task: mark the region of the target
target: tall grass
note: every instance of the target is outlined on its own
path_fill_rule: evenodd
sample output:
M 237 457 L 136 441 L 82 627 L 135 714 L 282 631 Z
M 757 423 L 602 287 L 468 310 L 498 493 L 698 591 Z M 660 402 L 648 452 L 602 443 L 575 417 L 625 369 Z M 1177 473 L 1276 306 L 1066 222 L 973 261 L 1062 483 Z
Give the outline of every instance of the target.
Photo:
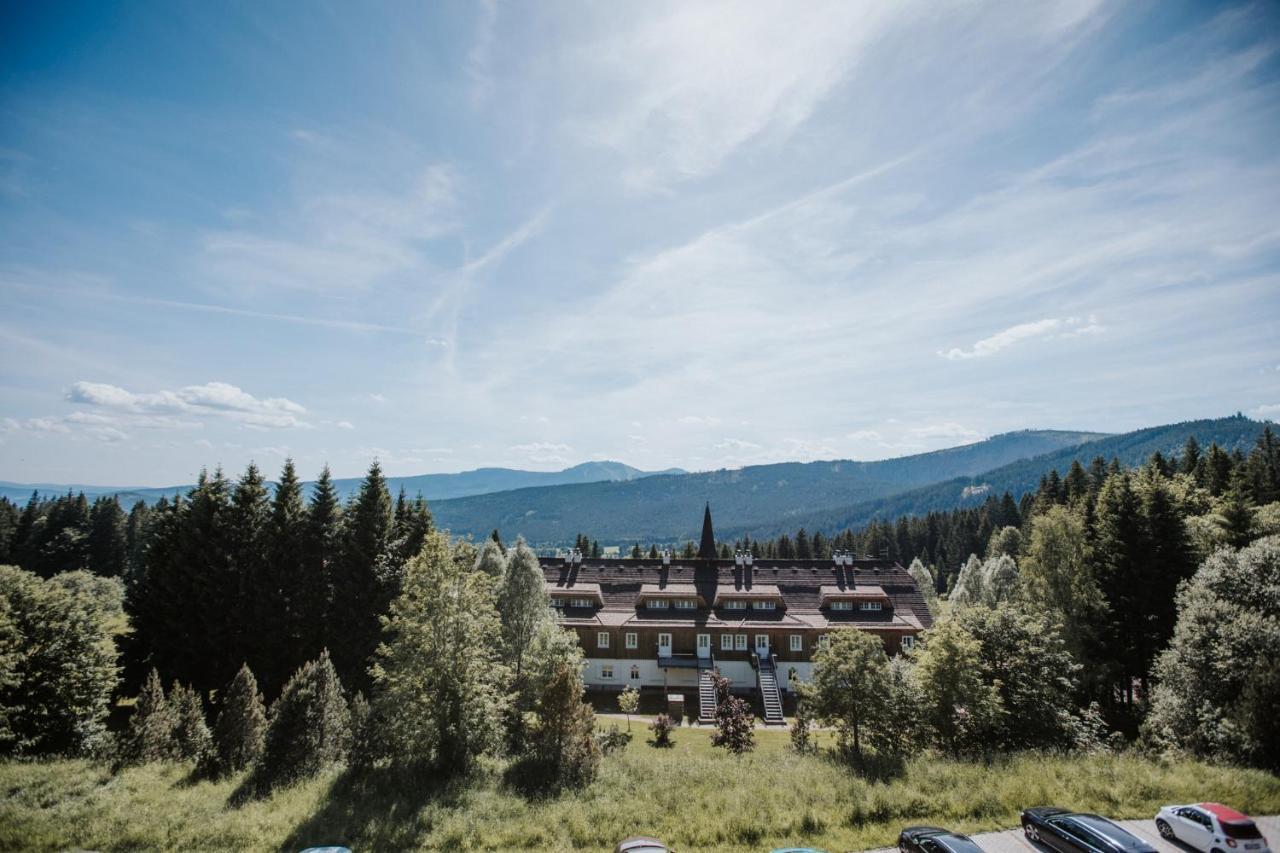
M 864 781 L 834 760 L 790 754 L 784 732 L 759 731 L 757 752 L 737 759 L 709 746 L 707 731 L 679 730 L 674 749 L 660 750 L 645 744 L 640 726 L 626 751 L 607 757 L 599 780 L 586 791 L 533 802 L 501 788 L 501 765 L 488 765 L 468 783 L 443 784 L 427 776 L 333 773 L 236 808 L 229 802 L 238 780 L 190 782 L 185 766 L 149 766 L 112 776 L 105 768 L 82 761 L 0 764 L 0 849 L 52 850 L 73 847 L 108 850 L 195 849 L 298 849 L 307 845 L 343 843 L 358 849 L 554 850 L 607 848 L 627 834 L 655 834 L 682 851 L 755 850 L 803 843 L 832 851 L 890 845 L 903 824 L 929 822 L 972 833 L 1015 825 L 1020 808 L 1044 803 L 1093 810 L 1119 818 L 1151 816 L 1165 802 L 1213 799 L 1259 814 L 1280 812 L 1280 778 L 1262 772 L 1131 756 L 1076 756 L 1020 755 L 987 764 L 922 757 L 910 763 L 899 777 L 885 782 Z

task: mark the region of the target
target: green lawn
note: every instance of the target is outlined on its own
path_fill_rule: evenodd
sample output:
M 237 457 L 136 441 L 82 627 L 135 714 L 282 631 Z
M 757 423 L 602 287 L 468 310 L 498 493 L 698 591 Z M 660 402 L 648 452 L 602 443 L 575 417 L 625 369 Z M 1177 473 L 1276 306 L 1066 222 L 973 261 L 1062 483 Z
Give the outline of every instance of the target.
M 759 732 L 757 752 L 739 760 L 709 746 L 707 731 L 680 730 L 673 748 L 659 751 L 646 743 L 639 723 L 628 750 L 606 758 L 600 779 L 587 791 L 533 803 L 503 789 L 496 763 L 467 785 L 439 786 L 428 780 L 335 773 L 238 807 L 230 802 L 238 780 L 190 783 L 185 766 L 151 766 L 116 774 L 90 762 L 0 763 L 0 849 L 297 849 L 312 844 L 345 843 L 357 849 L 602 850 L 627 834 L 656 834 L 681 851 L 756 850 L 801 842 L 831 850 L 857 850 L 891 843 L 904 823 L 937 823 L 971 832 L 1014 826 L 1021 807 L 1046 803 L 1093 810 L 1121 818 L 1150 816 L 1167 801 L 1219 800 L 1258 814 L 1280 812 L 1280 778 L 1265 773 L 1186 762 L 1159 762 L 1132 756 L 1077 757 L 1019 756 L 991 765 L 924 758 L 911 763 L 902 777 L 886 783 L 868 783 L 827 759 L 795 756 L 788 751 L 785 731 Z

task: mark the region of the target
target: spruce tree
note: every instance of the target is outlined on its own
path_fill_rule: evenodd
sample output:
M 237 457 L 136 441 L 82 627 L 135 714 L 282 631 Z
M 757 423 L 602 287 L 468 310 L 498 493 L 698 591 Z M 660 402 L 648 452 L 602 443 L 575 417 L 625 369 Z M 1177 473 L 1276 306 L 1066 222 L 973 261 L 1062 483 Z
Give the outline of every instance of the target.
M 226 690 L 213 734 L 219 772 L 234 773 L 248 768 L 258 761 L 264 750 L 267 725 L 266 710 L 254 676 L 247 664 L 242 666 Z
M 288 682 L 278 700 L 273 704 L 266 734 L 263 754 L 255 780 L 259 789 L 273 788 L 315 775 L 326 767 L 346 760 L 351 744 L 350 713 L 339 677 L 326 650 L 316 660 L 305 664 Z
M 140 764 L 175 759 L 178 755 L 178 746 L 176 738 L 177 714 L 166 698 L 158 672 L 153 668 L 149 673 L 135 704 L 127 732 L 120 751 L 120 759 L 127 764 Z
M 584 687 L 577 666 L 562 663 L 546 685 L 537 705 L 537 724 L 530 736 L 531 777 L 542 790 L 554 790 L 584 787 L 596 777 L 602 753 L 595 737 L 595 716 L 591 706 L 583 700 Z
M 266 560 L 256 583 L 252 585 L 251 605 L 256 609 L 259 641 L 258 666 L 268 693 L 276 694 L 290 673 L 308 658 L 304 642 L 309 631 L 303 598 L 314 593 L 304 587 L 312 581 L 307 572 L 307 515 L 300 484 L 292 459 L 286 459 L 272 501 L 266 529 Z
M 95 574 L 103 576 L 119 577 L 125 574 L 128 559 L 127 520 L 116 498 L 103 496 L 97 499 L 90 510 L 88 541 L 88 569 Z
M 270 533 L 271 507 L 264 480 L 257 466 L 251 462 L 233 491 L 225 531 L 230 563 L 229 581 L 235 586 L 226 593 L 234 611 L 226 614 L 225 636 L 229 645 L 219 650 L 218 669 L 212 674 L 219 686 L 233 677 L 240 663 L 247 660 L 260 671 L 270 671 L 263 661 L 277 654 L 278 636 L 275 631 L 280 611 L 280 592 L 273 587 L 268 568 L 271 564 L 268 541 Z
M 1105 640 L 1105 659 L 1114 673 L 1114 679 L 1123 703 L 1127 706 L 1133 705 L 1135 681 L 1145 676 L 1156 650 L 1150 646 L 1145 624 L 1151 615 L 1147 606 L 1148 591 L 1142 587 L 1148 580 L 1145 569 L 1148 544 L 1139 499 L 1128 473 L 1122 472 L 1108 477 L 1100 493 L 1095 511 L 1093 556 L 1099 583 L 1111 614 L 1103 633 Z
M 205 718 L 203 704 L 198 693 L 190 688 L 175 682 L 170 692 L 169 700 L 175 719 L 174 736 L 177 758 L 194 762 L 199 766 L 205 766 L 213 755 L 213 740 Z
M 300 640 L 300 654 L 307 659 L 314 659 L 331 639 L 327 627 L 329 618 L 336 612 L 332 608 L 335 575 L 340 565 L 339 554 L 342 509 L 330 471 L 326 464 L 314 485 L 307 511 L 303 569 L 303 575 L 295 592 Z
M 353 502 L 344 514 L 341 553 L 334 577 L 333 605 L 329 623 L 333 633 L 332 648 L 335 666 L 345 682 L 357 688 L 366 687 L 368 662 L 377 646 L 380 630 L 379 619 L 397 590 L 390 579 L 382 573 L 392 538 L 393 506 L 380 465 L 374 461 Z

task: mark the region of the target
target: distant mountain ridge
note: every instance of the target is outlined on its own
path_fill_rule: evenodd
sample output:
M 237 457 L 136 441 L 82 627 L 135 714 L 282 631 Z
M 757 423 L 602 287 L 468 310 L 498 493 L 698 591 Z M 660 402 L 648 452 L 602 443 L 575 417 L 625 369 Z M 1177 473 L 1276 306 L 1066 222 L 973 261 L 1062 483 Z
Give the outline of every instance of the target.
M 1050 430 L 1030 430 L 997 435 L 980 442 L 922 454 L 870 462 L 844 460 L 752 466 L 739 469 L 650 477 L 642 480 L 530 488 L 435 502 L 431 506 L 438 523 L 458 534 L 480 536 L 497 527 L 508 539 L 520 535 L 537 544 L 564 543 L 580 531 L 609 543 L 696 538 L 704 501 L 711 501 L 718 532 L 725 528 L 769 526 L 788 518 L 832 511 L 956 477 L 969 477 L 1004 464 L 1106 437 L 1103 433 Z
M 434 474 L 387 478 L 389 488 L 394 495 L 403 487 L 411 497 L 421 493 L 429 501 L 440 500 L 529 487 L 610 481 L 627 481 L 652 476 L 686 473 L 681 469 L 675 468 L 652 472 L 644 471 L 617 461 L 591 461 L 558 471 L 546 472 L 504 468 L 483 468 L 456 473 Z M 0 495 L 24 504 L 34 490 L 48 496 L 83 492 L 91 500 L 102 495 L 117 495 L 126 506 L 141 500 L 152 504 L 163 496 L 168 497 L 188 491 L 191 485 L 158 488 L 99 486 L 76 484 L 24 484 L 0 481 Z M 333 481 L 343 500 L 358 490 L 363 478 L 341 478 Z

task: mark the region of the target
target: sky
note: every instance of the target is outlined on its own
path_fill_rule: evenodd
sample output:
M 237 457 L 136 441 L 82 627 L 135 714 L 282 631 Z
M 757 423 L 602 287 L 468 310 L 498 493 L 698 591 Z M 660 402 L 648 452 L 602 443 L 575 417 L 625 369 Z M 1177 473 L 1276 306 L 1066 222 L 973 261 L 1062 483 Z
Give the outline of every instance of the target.
M 5 3 L 0 14 L 0 480 L 148 486 L 189 483 L 204 465 L 239 473 L 251 459 L 272 475 L 289 455 L 304 474 L 360 475 L 374 458 L 397 476 L 499 465 L 549 471 L 596 458 L 697 471 L 775 461 L 903 456 L 1027 427 L 1119 431 L 1201 417 L 1280 415 L 1280 5 L 1159 2 L 601 2 L 182 3 Z

